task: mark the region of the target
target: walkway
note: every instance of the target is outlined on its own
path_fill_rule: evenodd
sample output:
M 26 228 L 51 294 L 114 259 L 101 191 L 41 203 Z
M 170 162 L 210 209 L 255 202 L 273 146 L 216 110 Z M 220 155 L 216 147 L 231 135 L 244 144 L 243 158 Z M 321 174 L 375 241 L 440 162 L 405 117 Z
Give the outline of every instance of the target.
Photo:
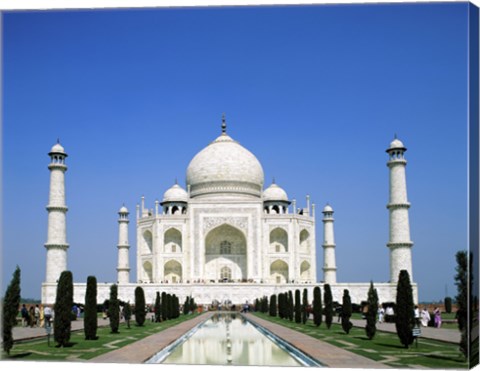
M 446 342 L 459 344 L 461 336 L 460 331 L 456 329 L 434 328 L 432 327 L 421 327 L 421 334 L 419 339 L 426 338 Z M 376 328 L 380 331 L 391 332 L 396 333 L 395 323 L 384 323 L 377 323 Z M 355 327 L 360 327 L 365 328 L 366 324 L 366 320 L 351 319 L 351 321 Z
M 21 341 L 34 339 L 38 338 L 42 338 L 47 336 L 46 329 L 42 327 L 27 327 L 17 326 L 12 329 L 12 334 L 14 341 Z M 83 319 L 79 319 L 71 322 L 71 330 L 74 331 L 83 329 Z M 109 326 L 109 320 L 107 319 L 98 318 L 98 327 L 105 326 Z M 52 336 L 53 334 L 53 323 L 52 325 Z
M 251 314 L 244 314 L 248 319 L 260 325 L 279 337 L 286 341 L 326 366 L 336 368 L 362 368 L 369 369 L 388 368 L 390 367 L 380 362 L 376 362 L 367 358 L 353 353 L 329 344 L 309 336 L 280 325 L 275 324 L 269 321 L 261 319 Z
M 206 312 L 190 320 L 185 321 L 177 325 L 150 336 L 131 344 L 89 360 L 89 362 L 102 363 L 131 363 L 138 364 L 143 363 L 164 348 L 182 336 L 198 324 L 204 321 L 214 313 L 212 312 Z

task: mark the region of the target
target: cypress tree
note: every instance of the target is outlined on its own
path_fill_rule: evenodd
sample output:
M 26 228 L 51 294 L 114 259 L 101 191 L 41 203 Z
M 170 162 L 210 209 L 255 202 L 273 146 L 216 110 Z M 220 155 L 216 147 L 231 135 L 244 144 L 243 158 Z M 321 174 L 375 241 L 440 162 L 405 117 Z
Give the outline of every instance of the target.
M 469 321 L 469 292 L 471 294 L 473 277 L 472 276 L 472 256 L 470 253 L 470 263 L 469 261 L 467 251 L 458 251 L 456 254 L 456 259 L 457 265 L 456 269 L 455 282 L 457 289 L 456 301 L 457 303 L 457 315 L 458 327 L 461 333 L 461 338 L 459 346 L 460 350 L 467 359 L 469 359 L 471 352 L 468 333 L 471 328 L 472 320 Z M 471 313 L 470 318 L 474 314 Z
M 278 315 L 281 319 L 285 318 L 285 314 L 284 299 L 284 293 L 279 293 L 278 296 Z
M 168 293 L 166 297 L 167 299 L 166 303 L 167 307 L 167 318 L 168 320 L 172 318 L 172 295 Z
M 313 296 L 313 319 L 314 323 L 317 327 L 321 325 L 322 321 L 322 303 L 321 292 L 320 287 L 316 286 L 314 287 Z
M 255 311 L 259 311 L 260 305 L 259 299 L 257 297 L 254 302 L 254 305 Z
M 291 290 L 289 290 L 288 295 L 288 308 L 289 320 L 292 321 L 293 321 L 294 313 L 294 306 L 293 295 Z
M 452 311 L 452 298 L 450 297 L 445 297 L 444 300 L 444 304 L 446 313 L 451 313 Z
M 19 267 L 17 265 L 9 285 L 7 288 L 4 299 L 2 312 L 3 346 L 4 351 L 8 354 L 13 346 L 13 339 L 12 330 L 15 325 L 19 309 L 21 298 L 21 289 L 20 284 L 21 272 Z
M 168 307 L 167 298 L 167 294 L 166 292 L 162 292 L 161 297 L 161 304 L 162 320 L 164 321 L 168 319 Z
M 185 302 L 184 303 L 183 310 L 183 314 L 185 315 L 189 313 L 190 311 L 190 299 L 187 295 Z
M 304 288 L 303 292 L 303 296 L 302 309 L 301 307 L 302 313 L 302 323 L 305 324 L 307 320 L 308 316 L 308 292 L 306 288 Z
M 277 316 L 277 312 L 276 295 L 274 294 L 272 294 L 270 298 L 270 302 L 269 315 L 274 317 Z
M 331 325 L 333 321 L 334 310 L 333 307 L 333 299 L 330 285 L 325 283 L 324 288 L 324 300 L 325 306 L 324 310 L 325 318 L 325 322 L 327 329 L 330 329 Z
M 97 340 L 97 330 L 98 326 L 97 315 L 97 282 L 96 277 L 92 276 L 87 276 L 87 282 L 85 298 L 84 319 L 84 328 L 85 340 Z
M 378 297 L 376 289 L 375 289 L 372 280 L 370 286 L 368 293 L 368 297 L 367 301 L 368 309 L 366 315 L 366 326 L 365 328 L 367 337 L 371 340 L 375 336 L 376 330 L 376 319 L 378 308 Z
M 173 304 L 174 309 L 173 318 L 178 318 L 178 298 L 174 293 L 173 298 L 173 303 L 174 305 Z
M 352 309 L 351 300 L 349 294 L 349 292 L 346 288 L 344 291 L 342 303 L 342 311 L 341 322 L 343 330 L 348 334 L 353 325 L 350 321 L 350 318 L 352 314 Z
M 135 320 L 138 326 L 143 326 L 146 318 L 145 305 L 145 298 L 144 291 L 142 287 L 138 286 L 135 290 Z
M 414 339 L 413 337 L 412 330 L 415 324 L 414 313 L 413 293 L 409 275 L 407 270 L 400 270 L 397 286 L 396 305 L 396 330 L 402 344 L 407 348 L 412 344 Z
M 73 279 L 71 271 L 63 271 L 60 276 L 57 287 L 56 300 L 54 307 L 54 339 L 57 343 L 57 347 L 63 347 L 69 344 L 71 333 L 71 316 L 73 304 Z
M 156 298 L 154 310 L 155 312 L 155 322 L 161 322 L 161 307 L 160 298 L 160 294 L 157 290 L 156 294 Z
M 131 314 L 132 314 L 130 302 L 127 302 L 124 306 L 124 315 L 125 321 L 127 325 L 127 328 L 130 328 L 130 324 Z
M 118 297 L 118 286 L 114 283 L 110 288 L 109 311 L 109 318 L 111 330 L 112 333 L 118 333 L 120 320 L 120 309 Z
M 302 316 L 301 305 L 301 298 L 300 291 L 301 290 L 297 289 L 295 291 L 295 305 L 294 309 L 295 313 L 295 322 L 297 323 L 301 323 Z
M 197 304 L 195 302 L 193 297 L 190 297 L 190 302 L 189 306 L 191 311 L 194 312 L 195 312 L 197 308 Z

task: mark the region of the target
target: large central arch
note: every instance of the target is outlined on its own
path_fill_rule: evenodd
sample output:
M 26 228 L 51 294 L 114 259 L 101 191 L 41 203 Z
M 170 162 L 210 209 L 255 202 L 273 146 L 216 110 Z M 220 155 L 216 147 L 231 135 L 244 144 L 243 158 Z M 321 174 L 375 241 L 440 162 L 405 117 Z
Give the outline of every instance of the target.
M 247 279 L 247 245 L 245 235 L 238 229 L 228 224 L 222 224 L 209 232 L 205 238 L 205 257 L 204 278 L 208 281 L 226 281 L 230 280 L 235 282 Z M 229 271 L 229 275 L 224 274 Z

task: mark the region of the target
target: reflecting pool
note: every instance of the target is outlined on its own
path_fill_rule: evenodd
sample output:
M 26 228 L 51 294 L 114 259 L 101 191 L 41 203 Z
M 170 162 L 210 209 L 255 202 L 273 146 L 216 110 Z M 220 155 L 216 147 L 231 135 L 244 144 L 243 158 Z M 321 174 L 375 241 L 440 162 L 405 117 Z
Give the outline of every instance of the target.
M 275 342 L 261 332 L 241 315 L 233 313 L 215 314 L 186 337 L 186 341 L 181 339 L 170 349 L 160 352 L 147 363 L 214 365 L 291 366 L 304 366 L 308 364 L 303 357 L 286 350 L 289 346 L 274 338 Z

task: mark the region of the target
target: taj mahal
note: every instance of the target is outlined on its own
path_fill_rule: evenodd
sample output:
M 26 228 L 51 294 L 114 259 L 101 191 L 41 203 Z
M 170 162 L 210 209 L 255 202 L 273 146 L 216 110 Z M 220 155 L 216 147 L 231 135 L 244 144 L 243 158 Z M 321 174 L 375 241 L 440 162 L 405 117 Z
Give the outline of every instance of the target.
M 134 302 L 134 291 L 137 286 L 143 286 L 147 303 L 153 303 L 157 291 L 175 294 L 182 303 L 187 296 L 193 296 L 198 304 L 221 302 L 237 304 L 252 302 L 257 298 L 292 290 L 307 288 L 312 299 L 314 286 L 330 284 L 334 300 L 340 302 L 344 289 L 349 289 L 352 302 L 357 303 L 366 300 L 370 283 L 337 283 L 337 264 L 335 256 L 334 219 L 333 207 L 327 204 L 319 214 L 307 194 L 304 207 L 299 207 L 275 181 L 265 187 L 263 167 L 255 155 L 228 135 L 226 121 L 223 117 L 220 135 L 192 158 L 186 170 L 185 189 L 176 182 L 164 193 L 162 199 L 147 206 L 144 196 L 135 208 L 136 238 L 136 278 L 131 278 L 129 257 L 130 241 L 128 233 L 130 213 L 125 205 L 118 210 L 117 282 L 98 284 L 96 300 L 100 303 L 109 298 L 110 286 L 116 283 L 120 300 Z M 387 246 L 390 252 L 390 277 L 382 283 L 374 283 L 380 302 L 395 301 L 397 280 L 400 270 L 407 269 L 413 281 L 410 232 L 408 211 L 410 206 L 407 197 L 405 147 L 396 137 L 387 148 L 390 182 L 390 198 L 387 206 L 390 224 L 390 236 Z M 46 277 L 42 287 L 42 304 L 55 303 L 57 281 L 62 271 L 68 270 L 67 213 L 65 190 L 66 162 L 67 154 L 61 143 L 56 143 L 49 153 L 50 185 L 46 250 Z M 318 216 L 323 224 L 322 248 L 323 252 L 323 280 L 317 282 L 316 255 L 319 249 L 315 228 Z M 85 301 L 86 283 L 74 283 L 74 301 L 81 304 Z M 414 301 L 418 302 L 417 284 L 413 283 Z M 115 247 L 115 235 L 111 245 Z

